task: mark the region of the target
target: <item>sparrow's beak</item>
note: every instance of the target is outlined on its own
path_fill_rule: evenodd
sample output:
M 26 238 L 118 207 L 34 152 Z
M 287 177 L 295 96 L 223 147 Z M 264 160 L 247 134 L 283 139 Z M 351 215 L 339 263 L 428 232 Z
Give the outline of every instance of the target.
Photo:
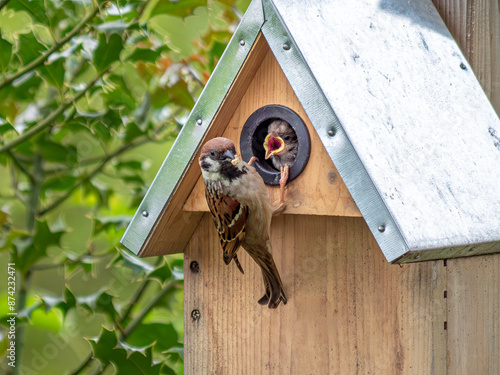
M 225 158 L 233 160 L 235 158 L 235 154 L 230 150 L 229 149 L 225 151 L 223 155 L 225 156 Z
M 282 138 L 278 136 L 274 133 L 270 133 L 265 139 L 264 146 L 266 152 L 265 157 L 266 160 L 270 158 L 272 156 L 282 151 L 285 147 L 285 143 Z

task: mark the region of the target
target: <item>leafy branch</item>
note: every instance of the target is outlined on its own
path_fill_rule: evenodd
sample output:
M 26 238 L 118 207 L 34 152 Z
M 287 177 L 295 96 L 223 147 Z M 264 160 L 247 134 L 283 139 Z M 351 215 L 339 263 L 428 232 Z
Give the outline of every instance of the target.
M 49 57 L 53 53 L 57 51 L 76 35 L 85 27 L 88 22 L 94 18 L 99 11 L 99 7 L 95 6 L 87 16 L 79 23 L 74 27 L 72 31 L 67 34 L 64 38 L 57 42 L 49 49 L 31 62 L 25 66 L 21 68 L 15 73 L 7 77 L 4 81 L 0 82 L 0 90 L 11 83 L 18 78 L 31 71 L 37 68 L 45 62 Z M 0 5 L 0 9 L 6 4 L 9 0 L 4 0 Z
M 78 183 L 76 183 L 69 189 L 60 197 L 50 204 L 45 208 L 37 213 L 38 218 L 44 216 L 56 208 L 72 195 L 74 191 L 85 183 L 89 181 L 102 171 L 105 168 L 109 161 L 130 149 L 136 147 L 150 140 L 147 136 L 137 138 L 135 141 L 124 145 L 113 152 L 104 157 L 99 165 L 95 168 L 87 175 L 81 179 Z
M 136 317 L 127 324 L 127 321 L 130 315 L 132 309 L 144 294 L 145 291 L 151 283 L 151 278 L 146 278 L 137 290 L 133 298 L 129 301 L 127 310 L 121 318 L 117 322 L 118 325 L 126 327 L 120 335 L 120 340 L 126 340 L 137 328 L 143 321 L 144 319 L 155 306 L 169 293 L 177 287 L 177 280 L 171 280 L 157 293 L 155 295 Z M 79 374 L 92 363 L 94 359 L 90 353 L 89 356 L 80 364 L 81 365 L 69 374 L 74 375 Z M 110 365 L 107 363 L 102 370 L 98 367 L 94 373 L 97 374 L 105 371 L 105 369 Z M 162 259 L 160 256 L 156 264 L 157 266 Z
M 47 116 L 32 127 L 24 133 L 15 139 L 3 145 L 0 149 L 0 153 L 8 151 L 35 135 L 39 133 L 49 126 L 50 126 L 52 122 L 75 102 L 79 100 L 83 95 L 87 93 L 90 88 L 109 70 L 104 70 L 97 75 L 92 81 L 88 83 L 84 89 L 74 96 L 68 99 L 54 111 Z

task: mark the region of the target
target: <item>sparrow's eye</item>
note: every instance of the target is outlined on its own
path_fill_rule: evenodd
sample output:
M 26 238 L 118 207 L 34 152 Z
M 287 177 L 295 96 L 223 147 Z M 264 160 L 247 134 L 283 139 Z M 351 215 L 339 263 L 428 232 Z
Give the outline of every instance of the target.
M 290 140 L 290 136 L 289 135 L 285 135 L 284 137 L 283 135 L 283 140 L 287 141 Z
M 210 154 L 212 157 L 215 156 L 215 152 L 216 151 L 212 150 L 211 149 Z

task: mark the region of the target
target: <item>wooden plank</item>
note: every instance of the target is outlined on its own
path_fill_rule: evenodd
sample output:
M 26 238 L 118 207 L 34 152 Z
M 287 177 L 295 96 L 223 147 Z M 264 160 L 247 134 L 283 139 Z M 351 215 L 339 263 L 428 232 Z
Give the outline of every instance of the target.
M 189 240 L 197 224 L 203 215 L 199 212 L 185 212 L 182 208 L 201 173 L 197 161 L 199 156 L 195 155 L 193 163 L 188 169 L 182 180 L 177 188 L 171 201 L 167 202 L 164 211 L 151 231 L 138 255 L 144 257 L 182 252 Z M 254 76 L 269 48 L 263 36 L 259 34 L 245 62 L 215 117 L 206 135 L 206 140 L 222 135 L 228 122 Z
M 263 106 L 271 104 L 277 104 L 285 106 L 295 111 L 304 121 L 309 131 L 311 138 L 311 154 L 307 166 L 299 177 L 288 184 L 285 199 L 289 202 L 285 213 L 290 214 L 314 215 L 351 216 L 360 217 L 360 213 L 331 159 L 325 149 L 316 132 L 274 56 L 269 50 L 260 67 L 228 124 L 223 136 L 233 140 L 239 149 L 241 130 L 246 120 L 254 111 Z M 201 176 L 184 206 L 184 211 L 208 211 L 204 194 L 204 186 Z M 279 186 L 269 186 L 268 188 L 273 200 L 279 200 Z
M 446 333 L 443 328 L 446 317 L 446 303 L 444 296 L 446 274 L 442 261 L 400 266 L 391 265 L 387 263 L 363 219 L 359 218 L 284 215 L 275 219 L 272 225 L 273 253 L 284 283 L 289 303 L 274 310 L 258 305 L 256 301 L 262 296 L 263 288 L 259 269 L 242 249 L 239 257 L 245 271 L 243 276 L 232 263 L 229 267 L 224 264 L 216 233 L 209 215 L 205 215 L 185 251 L 185 373 L 191 374 L 446 374 Z M 201 273 L 193 274 L 188 267 L 192 261 L 199 261 Z M 201 320 L 193 321 L 190 316 L 193 309 L 200 309 Z
M 458 375 L 475 374 L 500 374 L 500 268 L 500 255 L 491 255 L 465 259 L 447 260 L 448 274 L 448 341 L 449 363 L 448 374 Z

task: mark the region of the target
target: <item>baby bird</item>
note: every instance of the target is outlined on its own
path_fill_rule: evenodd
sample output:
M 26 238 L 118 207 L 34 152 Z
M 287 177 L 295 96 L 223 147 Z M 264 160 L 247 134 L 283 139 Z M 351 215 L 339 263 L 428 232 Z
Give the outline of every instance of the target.
M 241 245 L 261 268 L 265 287 L 265 294 L 257 303 L 273 308 L 277 308 L 280 302 L 287 303 L 279 273 L 272 256 L 270 237 L 270 230 L 271 218 L 276 211 L 283 211 L 283 203 L 276 208 L 271 204 L 270 197 L 263 180 L 256 170 L 247 163 L 239 159 L 232 141 L 226 138 L 218 137 L 209 141 L 202 147 L 199 162 L 205 185 L 205 193 L 208 205 L 218 232 L 223 252 L 224 263 L 229 264 L 233 258 L 239 269 L 243 272 L 236 255 Z
M 298 152 L 298 141 L 296 133 L 290 125 L 285 120 L 274 120 L 268 127 L 268 134 L 264 142 L 264 147 L 266 151 L 265 158 L 266 160 L 270 158 L 273 164 L 273 166 L 281 172 L 280 184 L 281 192 L 281 202 L 284 202 L 284 189 L 288 180 L 289 172 L 289 166 L 294 162 Z

